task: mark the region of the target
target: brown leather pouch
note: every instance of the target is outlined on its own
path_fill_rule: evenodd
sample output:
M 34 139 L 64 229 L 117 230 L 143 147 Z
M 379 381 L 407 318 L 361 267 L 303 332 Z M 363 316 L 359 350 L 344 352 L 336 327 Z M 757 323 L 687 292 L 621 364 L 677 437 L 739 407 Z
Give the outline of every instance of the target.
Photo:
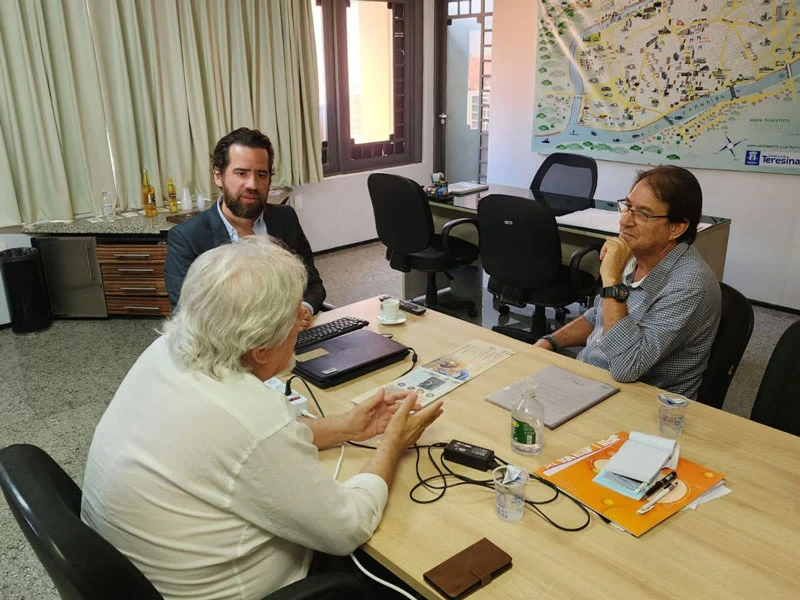
M 484 538 L 446 560 L 427 572 L 423 574 L 425 580 L 447 598 L 456 599 L 463 598 L 477 589 L 486 585 L 493 579 L 508 569 L 512 566 L 512 560 L 509 555 L 487 539 Z

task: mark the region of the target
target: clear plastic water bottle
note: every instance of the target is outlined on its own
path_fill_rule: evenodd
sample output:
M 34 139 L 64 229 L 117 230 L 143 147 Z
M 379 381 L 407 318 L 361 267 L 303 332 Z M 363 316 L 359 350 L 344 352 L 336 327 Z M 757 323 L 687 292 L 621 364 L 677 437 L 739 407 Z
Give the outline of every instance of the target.
M 101 192 L 101 200 L 102 212 L 103 216 L 107 219 L 114 217 L 114 207 L 107 190 L 103 189 Z
M 535 455 L 540 453 L 543 448 L 544 408 L 542 404 L 536 397 L 536 380 L 531 376 L 524 382 L 520 399 L 514 406 L 511 416 L 511 448 L 517 453 L 525 455 Z

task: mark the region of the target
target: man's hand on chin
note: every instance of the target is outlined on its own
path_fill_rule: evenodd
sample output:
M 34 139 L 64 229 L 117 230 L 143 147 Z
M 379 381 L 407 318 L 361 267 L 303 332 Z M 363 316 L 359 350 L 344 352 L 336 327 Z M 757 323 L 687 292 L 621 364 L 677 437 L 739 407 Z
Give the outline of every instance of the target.
M 301 305 L 298 311 L 299 328 L 300 332 L 306 330 L 312 326 L 313 315 L 311 309 L 305 305 Z
M 632 250 L 626 241 L 621 238 L 608 238 L 602 248 L 600 252 L 601 263 L 600 272 L 604 287 L 614 285 L 622 281 L 622 276 L 625 266 L 632 255 Z

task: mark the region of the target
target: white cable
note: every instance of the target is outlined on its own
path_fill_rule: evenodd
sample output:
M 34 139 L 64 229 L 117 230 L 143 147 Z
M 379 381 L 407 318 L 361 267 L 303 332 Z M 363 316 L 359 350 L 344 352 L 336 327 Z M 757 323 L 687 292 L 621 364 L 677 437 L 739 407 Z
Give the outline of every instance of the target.
M 359 570 L 371 579 L 411 600 L 417 600 L 417 598 L 399 587 L 380 578 L 371 573 L 359 562 L 354 553 L 351 553 L 350 556 Z
M 345 444 L 342 444 L 341 447 L 340 456 L 337 463 L 334 474 L 333 473 L 333 478 L 335 481 L 338 477 L 338 476 L 343 460 L 345 448 Z
M 356 565 L 358 569 L 362 571 L 366 576 L 383 585 L 412 600 L 416 600 L 418 599 L 407 592 L 391 583 L 379 578 L 370 572 L 359 562 L 354 553 L 351 553 L 350 556 Z M 339 458 L 332 478 L 337 479 L 344 457 L 345 445 L 342 444 Z

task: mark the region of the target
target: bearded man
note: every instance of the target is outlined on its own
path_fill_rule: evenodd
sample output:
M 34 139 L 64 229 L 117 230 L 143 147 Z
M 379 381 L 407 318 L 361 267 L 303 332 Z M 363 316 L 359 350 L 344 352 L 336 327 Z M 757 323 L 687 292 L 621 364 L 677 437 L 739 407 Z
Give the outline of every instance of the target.
M 307 271 L 307 285 L 304 292 L 301 311 L 300 330 L 311 327 L 312 318 L 321 308 L 326 295 L 322 280 L 314 264 L 312 251 L 294 210 L 291 206 L 267 203 L 274 162 L 274 150 L 269 138 L 257 130 L 239 128 L 222 137 L 216 145 L 213 155 L 213 173 L 215 181 L 222 191 L 215 204 L 199 215 L 169 230 L 167 256 L 165 266 L 165 282 L 171 305 L 175 310 L 187 271 L 197 257 L 207 251 L 229 242 L 251 235 L 270 237 L 277 240 L 301 259 Z

